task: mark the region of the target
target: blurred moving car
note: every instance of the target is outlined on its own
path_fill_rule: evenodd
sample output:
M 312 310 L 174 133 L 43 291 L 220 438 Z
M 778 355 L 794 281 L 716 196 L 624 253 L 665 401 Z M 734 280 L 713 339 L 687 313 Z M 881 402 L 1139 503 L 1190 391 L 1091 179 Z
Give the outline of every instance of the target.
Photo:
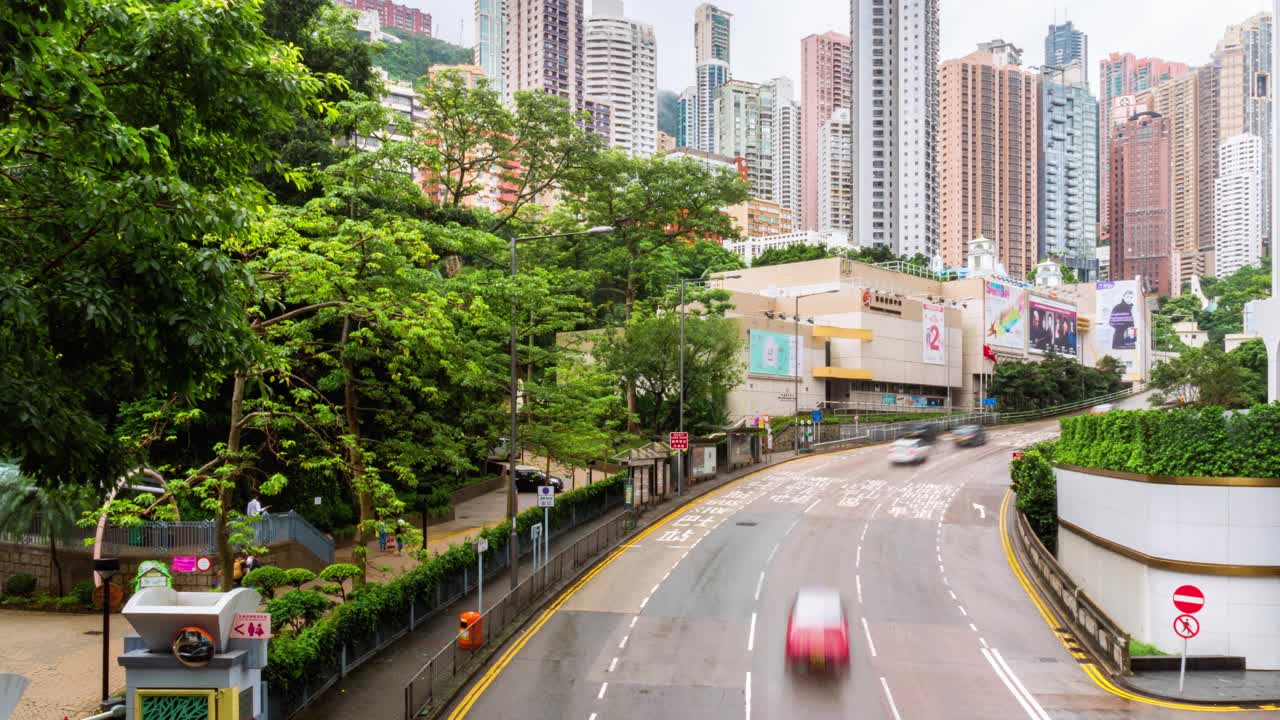
M 820 587 L 806 587 L 799 590 L 793 603 L 787 627 L 786 646 L 786 657 L 788 668 L 795 670 L 848 670 L 850 657 L 850 647 L 847 620 L 843 603 L 838 592 L 833 589 Z
M 1093 407 L 1089 409 L 1089 414 L 1105 414 L 1115 409 L 1114 404 L 1108 403 L 1104 403 Z
M 905 437 L 912 439 L 918 439 L 925 443 L 933 443 L 938 433 L 938 428 L 935 423 L 922 421 L 918 421 L 910 425 Z
M 983 427 L 979 425 L 974 424 L 958 426 L 953 433 L 956 446 L 977 446 L 984 445 L 986 441 L 985 431 Z
M 564 480 L 554 476 L 549 476 L 543 471 L 530 466 L 516 466 L 516 488 L 518 492 L 535 492 L 538 486 L 549 485 L 553 487 L 556 494 L 564 491 Z
M 915 464 L 922 463 L 928 458 L 929 447 L 923 440 L 916 438 L 908 438 L 895 441 L 889 451 L 889 458 L 892 464 Z

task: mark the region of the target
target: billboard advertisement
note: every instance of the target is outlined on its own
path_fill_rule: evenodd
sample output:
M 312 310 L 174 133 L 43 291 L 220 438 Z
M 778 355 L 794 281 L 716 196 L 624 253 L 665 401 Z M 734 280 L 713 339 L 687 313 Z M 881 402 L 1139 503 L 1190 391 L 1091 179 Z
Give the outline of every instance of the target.
M 928 364 L 942 365 L 946 363 L 945 350 L 945 321 L 944 308 L 938 305 L 922 304 L 922 338 L 923 342 L 922 361 Z
M 986 329 L 984 344 L 1013 349 L 1022 349 L 1026 346 L 1024 295 L 1023 289 L 1010 284 L 987 281 L 985 291 L 984 322 Z
M 1031 295 L 1029 299 L 1029 343 L 1031 351 L 1042 353 L 1053 353 L 1074 357 L 1078 354 L 1077 331 L 1077 310 L 1072 306 L 1059 302 Z
M 1095 328 L 1096 348 L 1099 357 L 1109 354 L 1121 359 L 1114 351 L 1137 351 L 1141 319 L 1137 309 L 1137 297 L 1138 289 L 1136 280 L 1108 282 L 1100 281 L 1096 283 L 1098 318 Z
M 797 347 L 795 335 L 757 330 L 749 330 L 749 373 L 782 376 L 795 376 L 797 365 L 803 370 L 802 349 Z

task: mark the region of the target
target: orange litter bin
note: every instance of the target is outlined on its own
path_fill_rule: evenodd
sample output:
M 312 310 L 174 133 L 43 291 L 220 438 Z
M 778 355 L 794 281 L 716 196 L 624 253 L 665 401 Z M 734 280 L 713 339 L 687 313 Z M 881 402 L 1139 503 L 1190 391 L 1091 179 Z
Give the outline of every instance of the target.
M 468 611 L 460 614 L 460 630 L 458 640 L 459 649 L 470 650 L 479 649 L 483 644 L 482 617 L 478 612 Z

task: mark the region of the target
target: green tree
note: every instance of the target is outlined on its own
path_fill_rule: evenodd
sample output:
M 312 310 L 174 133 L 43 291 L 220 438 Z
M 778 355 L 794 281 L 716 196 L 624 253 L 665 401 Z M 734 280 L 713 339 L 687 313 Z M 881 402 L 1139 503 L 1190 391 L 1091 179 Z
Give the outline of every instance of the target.
M 576 362 L 566 355 L 561 357 L 561 363 L 540 380 L 525 385 L 524 402 L 521 413 L 520 437 L 523 443 L 538 450 L 546 462 L 546 471 L 550 474 L 553 459 L 570 468 L 586 468 L 590 461 L 606 459 L 626 425 L 626 408 L 615 377 L 598 366 Z
M 1158 402 L 1174 402 L 1201 407 L 1240 408 L 1247 407 L 1257 399 L 1259 379 L 1237 361 L 1244 356 L 1232 356 L 1212 344 L 1201 348 L 1192 348 L 1169 360 L 1158 364 L 1152 369 L 1150 385 L 1156 392 L 1154 400 Z M 1265 395 L 1265 383 L 1262 383 L 1261 394 Z
M 26 534 L 36 527 L 48 537 L 50 557 L 59 597 L 65 595 L 64 580 L 56 541 L 76 528 L 80 513 L 92 506 L 94 498 L 87 488 L 70 486 L 58 488 L 43 487 L 36 484 L 35 480 L 22 474 L 13 462 L 0 462 L 0 533 Z
M 1004 413 L 1039 409 L 1077 402 L 1118 391 L 1122 387 L 1123 365 L 1109 356 L 1104 356 L 1094 368 L 1084 367 L 1075 358 L 1050 355 L 1038 362 L 1005 361 L 998 364 L 988 388 L 988 394 L 998 400 L 997 408 Z
M 761 267 L 830 258 L 837 256 L 836 252 L 824 245 L 814 245 L 799 244 L 781 248 L 771 248 L 765 251 L 755 258 L 752 264 L 753 267 Z
M 303 65 L 296 51 L 264 35 L 257 3 L 216 4 L 192 0 L 159 3 L 142 0 L 69 0 L 53 3 L 6 3 L 0 6 L 0 118 L 0 304 L 0 397 L 0 452 L 19 458 L 24 472 L 40 481 L 95 486 L 137 465 L 135 446 L 117 440 L 120 404 L 152 396 L 192 393 L 210 376 L 241 363 L 246 330 L 242 313 L 248 279 L 212 240 L 241 230 L 264 201 L 263 189 L 249 177 L 252 170 L 273 158 L 272 136 L 291 127 L 298 111 L 314 106 L 320 84 Z
M 431 66 L 471 64 L 473 60 L 473 49 L 456 46 L 438 38 L 423 36 L 388 27 L 382 31 L 399 39 L 399 43 L 385 42 L 378 45 L 375 51 L 375 63 L 386 71 L 389 77 L 400 82 L 414 83 L 427 73 Z
M 677 427 L 679 410 L 679 316 L 675 312 L 632 320 L 625 328 L 607 334 L 598 343 L 596 353 L 608 371 L 616 375 L 626 388 L 636 388 L 636 412 L 641 427 L 648 433 L 661 436 Z M 728 393 L 742 380 L 742 342 L 736 323 L 723 317 L 691 315 L 685 319 L 685 427 L 695 432 L 704 432 L 725 425 Z

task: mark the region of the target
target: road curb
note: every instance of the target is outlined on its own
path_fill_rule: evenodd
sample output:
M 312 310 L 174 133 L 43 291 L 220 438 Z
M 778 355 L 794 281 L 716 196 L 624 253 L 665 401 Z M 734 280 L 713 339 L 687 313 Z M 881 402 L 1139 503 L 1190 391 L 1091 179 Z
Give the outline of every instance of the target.
M 1093 668 L 1124 692 L 1133 695 L 1131 699 L 1152 701 L 1158 703 L 1172 703 L 1184 706 L 1189 710 L 1200 708 L 1207 710 L 1233 709 L 1246 710 L 1280 710 L 1280 700 L 1245 700 L 1239 699 L 1201 700 L 1155 693 L 1128 682 L 1128 676 L 1112 672 L 1085 643 L 1078 643 L 1079 652 L 1087 656 Z M 1061 625 L 1063 621 L 1064 611 L 1055 601 L 1050 588 L 1046 588 L 1035 573 L 1027 571 L 1024 566 L 1023 575 L 1055 615 L 1055 620 Z M 1012 526 L 1007 526 L 1004 533 L 1005 538 L 1015 550 L 1015 558 L 1021 567 L 1025 562 L 1023 558 L 1027 552 Z M 1014 506 L 1011 510 L 1015 515 L 1021 515 Z
M 522 614 L 510 630 L 502 632 L 500 643 L 490 643 L 483 660 L 460 682 L 438 709 L 416 717 L 436 720 L 443 716 L 445 711 L 453 706 L 463 691 L 472 686 L 476 679 L 512 639 L 526 630 L 531 620 L 546 611 L 549 606 L 561 599 L 567 589 L 574 586 L 618 550 L 622 549 L 638 535 L 664 522 L 699 499 L 763 472 L 794 462 L 820 456 L 865 449 L 873 444 L 850 448 L 836 448 L 808 453 L 775 461 L 750 470 L 736 477 L 727 478 L 715 484 L 705 483 L 700 486 L 705 488 L 696 493 L 672 498 L 678 501 L 668 509 L 642 525 L 638 523 L 635 529 L 611 548 L 600 552 L 594 560 L 581 568 L 580 572 L 565 581 Z

